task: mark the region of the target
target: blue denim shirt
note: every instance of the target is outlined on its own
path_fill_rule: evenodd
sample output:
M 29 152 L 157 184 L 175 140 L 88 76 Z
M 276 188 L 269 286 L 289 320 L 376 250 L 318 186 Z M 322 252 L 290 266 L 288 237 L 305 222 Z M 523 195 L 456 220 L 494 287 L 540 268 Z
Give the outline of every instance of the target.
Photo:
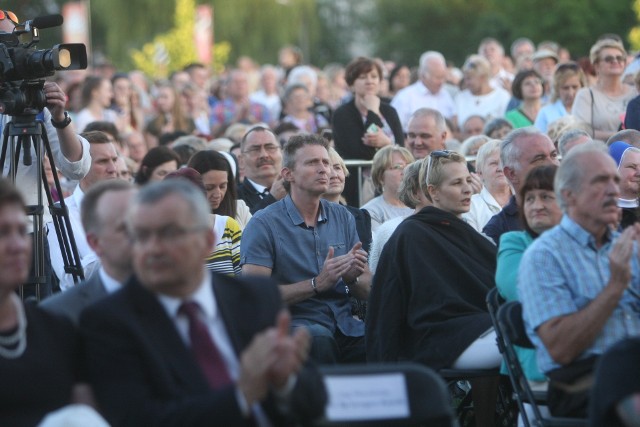
M 521 261 L 518 277 L 518 296 L 523 305 L 523 315 L 529 337 L 536 346 L 538 366 L 545 373 L 560 367 L 551 357 L 535 331 L 542 324 L 553 318 L 574 313 L 584 308 L 602 292 L 610 278 L 609 261 L 609 254 L 619 234 L 612 232 L 607 243 L 598 248 L 592 235 L 565 214 L 560 224 L 542 234 L 526 251 Z M 601 354 L 618 341 L 628 337 L 640 336 L 640 300 L 627 291 L 623 295 L 616 308 L 591 346 L 580 355 L 580 359 Z M 630 284 L 636 294 L 640 292 L 640 269 L 637 247 L 631 259 L 631 270 L 632 276 Z
M 272 277 L 278 284 L 291 284 L 316 277 L 321 271 L 330 246 L 334 248 L 334 256 L 344 255 L 359 241 L 353 216 L 343 206 L 321 199 L 320 204 L 320 212 L 316 227 L 308 227 L 289 194 L 285 198 L 257 212 L 244 229 L 241 244 L 241 265 L 252 264 L 267 267 L 272 270 Z M 337 327 L 345 336 L 364 336 L 364 323 L 351 317 L 351 305 L 343 283 L 340 279 L 332 290 L 300 302 L 289 307 L 293 318 L 292 325 L 320 324 L 335 333 Z

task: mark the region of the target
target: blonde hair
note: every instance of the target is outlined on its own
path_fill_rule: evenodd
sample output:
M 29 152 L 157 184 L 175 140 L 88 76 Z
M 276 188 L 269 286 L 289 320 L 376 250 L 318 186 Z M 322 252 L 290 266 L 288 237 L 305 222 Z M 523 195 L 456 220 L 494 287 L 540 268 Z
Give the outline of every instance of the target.
M 458 153 L 451 150 L 446 156 L 438 157 L 430 155 L 424 158 L 420 170 L 420 174 L 419 176 L 421 188 L 428 199 L 432 201 L 431 197 L 428 191 L 428 186 L 430 185 L 436 188 L 444 181 L 445 177 L 443 170 L 443 166 L 450 163 L 463 163 L 466 167 L 466 162 L 465 157 Z
M 401 155 L 407 164 L 412 163 L 415 159 L 409 150 L 403 147 L 396 145 L 388 145 L 379 150 L 374 156 L 372 166 L 371 178 L 375 187 L 378 192 L 382 192 L 384 172 L 392 163 L 393 154 L 397 152 Z
M 619 50 L 622 54 L 626 56 L 626 51 L 622 43 L 612 39 L 602 39 L 597 42 L 591 47 L 590 52 L 590 63 L 595 64 L 599 59 L 599 55 L 602 50 L 606 48 L 610 48 Z
M 462 72 L 470 72 L 482 76 L 490 77 L 491 73 L 491 69 L 490 64 L 487 59 L 479 55 L 470 55 L 465 62 L 462 68 Z
M 342 169 L 345 176 L 347 178 L 350 174 L 343 159 L 337 151 L 333 147 L 329 147 L 328 150 L 329 157 L 332 164 L 336 162 L 339 163 Z

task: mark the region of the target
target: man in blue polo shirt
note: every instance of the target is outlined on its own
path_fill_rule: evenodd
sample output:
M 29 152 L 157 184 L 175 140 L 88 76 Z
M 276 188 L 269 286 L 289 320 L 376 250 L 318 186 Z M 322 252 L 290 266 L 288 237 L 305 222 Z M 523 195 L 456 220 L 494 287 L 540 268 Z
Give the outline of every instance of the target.
M 619 220 L 618 202 L 620 177 L 615 164 L 602 143 L 590 142 L 575 148 L 564 158 L 555 178 L 555 191 L 564 215 L 560 224 L 540 236 L 528 249 L 523 256 L 518 276 L 518 293 L 523 305 L 523 315 L 529 337 L 536 346 L 538 366 L 550 379 L 548 402 L 552 414 L 558 416 L 585 417 L 595 360 L 617 342 L 640 335 L 640 266 L 636 241 L 640 238 L 640 225 L 629 226 L 621 235 L 611 230 Z
M 288 305 L 292 315 L 294 327 L 307 326 L 313 338 L 310 356 L 320 363 L 365 362 L 364 323 L 351 315 L 350 295 L 363 299 L 367 298 L 370 290 L 371 276 L 367 264 L 367 255 L 359 241 L 353 216 L 343 207 L 320 198 L 329 186 L 330 163 L 326 141 L 319 136 L 306 134 L 292 137 L 284 148 L 282 174 L 288 194 L 285 198 L 256 213 L 244 230 L 241 247 L 242 274 L 271 276 L 279 283 L 284 302 Z

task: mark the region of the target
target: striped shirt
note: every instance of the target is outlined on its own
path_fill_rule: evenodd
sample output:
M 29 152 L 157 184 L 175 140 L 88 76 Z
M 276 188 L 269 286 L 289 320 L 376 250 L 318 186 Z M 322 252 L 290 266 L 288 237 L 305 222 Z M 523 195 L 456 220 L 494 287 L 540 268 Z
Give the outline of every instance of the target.
M 610 278 L 609 263 L 609 254 L 619 233 L 611 232 L 608 241 L 598 248 L 592 235 L 571 219 L 565 215 L 559 225 L 544 233 L 526 251 L 521 262 L 518 277 L 518 293 L 523 305 L 523 315 L 529 336 L 536 347 L 538 365 L 542 372 L 547 372 L 560 367 L 550 356 L 540 339 L 534 331 L 542 324 L 553 318 L 574 313 L 584 308 L 596 298 L 606 286 Z M 627 291 L 623 295 L 616 308 L 591 346 L 580 355 L 579 359 L 601 354 L 614 344 L 627 337 L 640 336 L 640 300 Z M 630 285 L 635 291 L 636 295 L 640 292 L 640 266 L 636 247 L 631 260 L 631 269 L 632 277 Z
M 241 271 L 240 262 L 240 245 L 242 232 L 239 225 L 236 220 L 228 216 L 216 215 L 214 229 L 216 240 L 214 251 L 207 257 L 205 261 L 207 269 L 222 274 L 230 276 L 240 276 Z

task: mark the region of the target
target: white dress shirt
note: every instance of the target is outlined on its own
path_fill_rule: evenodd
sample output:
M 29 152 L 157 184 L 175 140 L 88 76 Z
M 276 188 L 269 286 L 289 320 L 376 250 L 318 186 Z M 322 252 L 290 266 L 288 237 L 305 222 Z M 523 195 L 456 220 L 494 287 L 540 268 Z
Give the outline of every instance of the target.
M 419 79 L 417 82 L 399 91 L 392 100 L 391 106 L 395 108 L 402 124 L 403 130 L 407 131 L 408 122 L 412 114 L 417 110 L 421 108 L 431 108 L 440 112 L 445 118 L 449 119 L 456 115 L 454 102 L 448 91 L 443 86 L 438 93 L 432 93 Z
M 201 310 L 201 319 L 207 327 L 211 337 L 222 357 L 232 381 L 237 384 L 240 373 L 240 361 L 236 355 L 217 305 L 211 282 L 211 276 L 208 272 L 204 272 L 204 278 L 200 286 L 190 297 L 183 299 L 177 298 L 162 294 L 156 294 L 157 298 L 166 311 L 169 317 L 173 322 L 180 336 L 188 347 L 190 347 L 189 330 L 189 322 L 187 317 L 178 314 L 181 304 L 186 301 L 192 301 L 198 304 Z M 236 386 L 236 396 L 242 412 L 247 415 L 251 412 L 259 426 L 266 427 L 272 425 L 257 402 L 249 408 L 242 392 Z
M 100 267 L 100 260 L 88 244 L 86 239 L 86 235 L 80 219 L 80 206 L 84 197 L 84 193 L 78 184 L 72 194 L 64 200 L 68 209 L 69 218 L 81 264 L 84 270 L 84 274 L 85 278 L 90 277 L 92 273 Z M 72 274 L 65 273 L 63 259 L 57 235 L 52 222 L 47 223 L 48 231 L 47 237 L 50 249 L 51 263 L 53 269 L 60 282 L 60 287 L 63 291 L 75 285 Z
M 499 213 L 503 209 L 500 205 L 490 193 L 484 185 L 481 192 L 471 196 L 471 204 L 469 212 L 462 214 L 462 218 L 472 227 L 481 234 L 484 227 L 495 214 Z

